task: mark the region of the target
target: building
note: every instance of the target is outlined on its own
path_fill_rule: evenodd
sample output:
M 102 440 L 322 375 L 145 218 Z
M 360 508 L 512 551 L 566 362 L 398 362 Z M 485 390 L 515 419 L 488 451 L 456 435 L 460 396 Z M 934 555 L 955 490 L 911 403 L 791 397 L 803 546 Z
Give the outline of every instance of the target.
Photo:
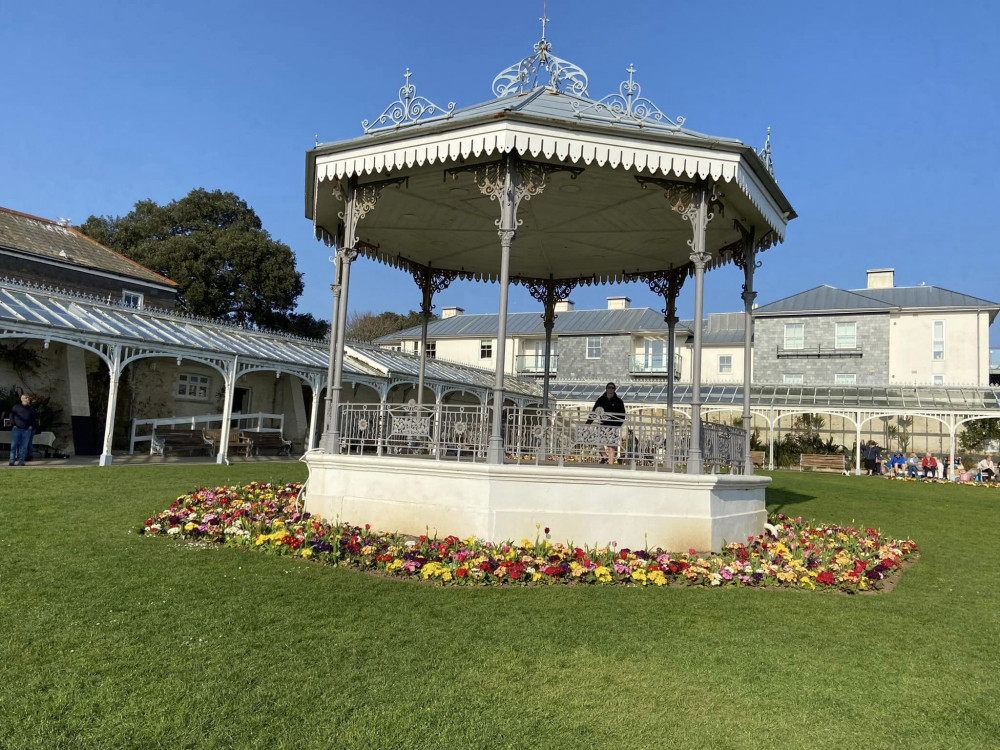
M 755 310 L 754 347 L 755 378 L 756 382 L 791 385 L 936 386 L 988 386 L 990 382 L 989 328 L 1000 311 L 999 304 L 931 285 L 895 287 L 893 269 L 868 270 L 868 283 L 865 289 L 844 290 L 824 285 L 763 305 Z
M 550 372 L 553 382 L 626 381 L 633 379 L 654 382 L 667 379 L 668 333 L 662 312 L 647 308 L 632 308 L 628 297 L 608 297 L 607 309 L 578 311 L 568 299 L 557 304 L 552 339 Z M 498 316 L 490 314 L 465 315 L 461 308 L 447 307 L 442 310 L 442 318 L 428 323 L 427 343 L 428 357 L 493 368 L 497 344 Z M 744 313 L 709 314 L 703 325 L 702 374 L 707 381 L 722 383 L 743 383 Z M 544 374 L 545 331 L 539 313 L 511 313 L 507 321 L 508 350 L 504 365 L 508 373 L 526 377 L 541 378 Z M 675 331 L 675 378 L 682 382 L 691 382 L 693 320 L 680 320 Z M 383 337 L 377 342 L 380 346 L 419 354 L 422 328 L 418 326 Z

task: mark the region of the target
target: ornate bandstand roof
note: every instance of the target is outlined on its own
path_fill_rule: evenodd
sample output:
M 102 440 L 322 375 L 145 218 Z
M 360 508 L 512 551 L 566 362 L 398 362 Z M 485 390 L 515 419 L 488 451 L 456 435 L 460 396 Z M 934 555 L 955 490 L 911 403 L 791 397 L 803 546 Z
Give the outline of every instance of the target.
M 407 270 L 430 267 L 468 278 L 496 280 L 499 276 L 496 187 L 497 171 L 512 154 L 518 163 L 517 235 L 511 251 L 510 274 L 516 282 L 561 279 L 582 283 L 618 282 L 689 265 L 691 228 L 679 208 L 684 191 L 708 184 L 715 192 L 706 248 L 712 257 L 708 267 L 728 262 L 750 227 L 758 250 L 784 240 L 786 224 L 796 215 L 772 174 L 769 142 L 760 152 L 736 139 L 711 136 L 687 128 L 683 117 L 670 117 L 644 94 L 631 64 L 618 92 L 593 98 L 583 69 L 554 55 L 544 33 L 530 55 L 501 72 L 493 81 L 493 99 L 469 107 L 439 106 L 417 92 L 408 69 L 397 99 L 373 120 L 362 122 L 364 134 L 352 140 L 321 144 L 306 153 L 306 214 L 314 223 L 316 235 L 330 244 L 341 242 L 346 192 L 354 185 L 362 199 L 354 247 L 370 258 Z

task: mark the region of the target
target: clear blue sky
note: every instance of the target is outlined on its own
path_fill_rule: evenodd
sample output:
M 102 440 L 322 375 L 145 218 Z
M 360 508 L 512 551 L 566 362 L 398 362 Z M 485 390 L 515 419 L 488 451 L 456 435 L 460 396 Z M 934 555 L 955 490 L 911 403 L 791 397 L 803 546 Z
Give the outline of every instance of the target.
M 362 119 L 375 119 L 396 96 L 405 68 L 411 67 L 418 92 L 440 104 L 470 105 L 490 98 L 493 75 L 530 52 L 540 33 L 541 0 L 514 0 L 503 5 L 469 0 L 353 2 L 17 2 L 7 0 L 0 15 L 0 69 L 5 73 L 0 120 L 0 205 L 42 216 L 82 222 L 91 214 L 125 214 L 140 198 L 167 202 L 197 187 L 234 191 L 253 206 L 272 235 L 293 247 L 307 286 L 299 309 L 329 318 L 329 249 L 314 240 L 303 210 L 304 152 L 315 143 L 360 136 Z M 595 99 L 616 90 L 631 62 L 644 92 L 668 115 L 684 115 L 690 128 L 760 146 L 770 125 L 777 179 L 800 216 L 790 226 L 786 243 L 767 252 L 757 280 L 762 304 L 823 283 L 846 288 L 863 287 L 867 268 L 895 267 L 897 285 L 933 284 L 1000 302 L 996 218 L 1000 204 L 1000 140 L 995 135 L 1000 118 L 1000 6 L 991 2 L 753 2 L 686 3 L 667 1 L 548 0 L 549 37 L 554 53 L 586 69 Z M 352 269 L 351 309 L 404 311 L 418 306 L 419 293 L 407 275 L 363 260 Z M 434 301 L 476 312 L 496 312 L 498 287 L 458 282 Z M 739 309 L 740 275 L 731 267 L 708 276 L 705 308 L 719 312 Z M 584 288 L 573 295 L 578 308 L 604 307 L 604 297 L 624 292 L 638 305 L 660 308 L 663 303 L 642 286 Z M 538 308 L 520 289 L 511 297 L 514 311 Z M 692 314 L 691 289 L 678 305 L 682 316 Z M 1000 322 L 991 329 L 993 343 L 1000 346 Z

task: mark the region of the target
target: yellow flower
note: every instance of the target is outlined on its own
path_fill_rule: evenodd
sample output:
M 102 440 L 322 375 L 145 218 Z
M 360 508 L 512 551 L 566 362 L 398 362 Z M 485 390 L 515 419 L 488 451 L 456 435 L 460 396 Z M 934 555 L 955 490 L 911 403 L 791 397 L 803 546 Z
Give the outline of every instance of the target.
M 647 580 L 647 575 L 645 570 L 641 568 L 632 571 L 631 575 L 631 579 L 644 585 L 646 584 Z
M 538 572 L 536 572 L 532 574 L 532 580 L 533 582 L 537 582 L 542 576 L 542 574 Z
M 664 574 L 661 570 L 656 570 L 648 573 L 649 580 L 659 587 L 667 583 L 667 580 Z
M 400 569 L 402 566 L 402 559 L 396 558 L 391 561 L 386 567 L 387 572 L 393 572 Z
M 803 587 L 808 586 L 809 588 L 814 590 L 816 588 L 811 579 L 809 575 L 805 575 L 800 578 L 800 583 Z
M 598 566 L 594 571 L 596 578 L 597 576 L 598 581 L 606 583 L 612 580 L 610 569 L 604 566 Z
M 192 522 L 188 522 L 184 527 L 185 531 L 189 531 L 188 532 L 197 527 L 197 525 L 196 524 Z
M 307 558 L 312 556 L 313 552 L 312 548 L 306 547 L 304 547 L 301 553 L 302 557 Z

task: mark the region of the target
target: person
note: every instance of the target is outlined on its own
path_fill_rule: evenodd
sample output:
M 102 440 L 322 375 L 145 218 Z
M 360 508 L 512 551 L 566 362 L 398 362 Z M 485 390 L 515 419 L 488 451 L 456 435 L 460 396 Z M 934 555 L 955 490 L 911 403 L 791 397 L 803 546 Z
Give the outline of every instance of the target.
M 978 467 L 981 481 L 993 481 L 996 475 L 996 467 L 991 458 L 988 454 L 979 462 Z
M 890 460 L 889 467 L 891 475 L 899 477 L 904 476 L 906 471 L 906 461 L 901 451 L 896 451 Z
M 907 461 L 907 476 L 914 478 L 918 478 L 920 469 L 920 461 L 915 452 L 911 452 L 909 459 Z
M 14 467 L 15 463 L 21 466 L 25 466 L 25 460 L 29 456 L 34 433 L 38 428 L 38 412 L 31 404 L 31 398 L 26 394 L 21 394 L 21 403 L 13 406 L 11 410 L 12 429 L 9 465 Z
M 874 440 L 870 440 L 864 448 L 863 455 L 866 475 L 871 476 L 876 475 L 880 456 L 880 451 Z
M 626 410 L 622 399 L 617 395 L 615 383 L 609 382 L 604 393 L 595 402 L 592 411 L 596 413 L 598 409 L 604 410 L 600 417 L 600 425 L 605 426 L 620 427 L 624 424 Z M 601 464 L 612 464 L 616 463 L 618 444 L 602 446 L 601 451 Z M 587 420 L 587 424 L 591 424 L 594 419 L 593 415 Z
M 937 478 L 937 471 L 938 465 L 935 457 L 933 457 L 928 451 L 921 462 L 922 479 Z
M 956 462 L 954 466 L 954 477 L 956 482 L 968 482 L 975 476 L 975 471 L 967 470 L 964 466 L 962 457 L 956 457 Z

